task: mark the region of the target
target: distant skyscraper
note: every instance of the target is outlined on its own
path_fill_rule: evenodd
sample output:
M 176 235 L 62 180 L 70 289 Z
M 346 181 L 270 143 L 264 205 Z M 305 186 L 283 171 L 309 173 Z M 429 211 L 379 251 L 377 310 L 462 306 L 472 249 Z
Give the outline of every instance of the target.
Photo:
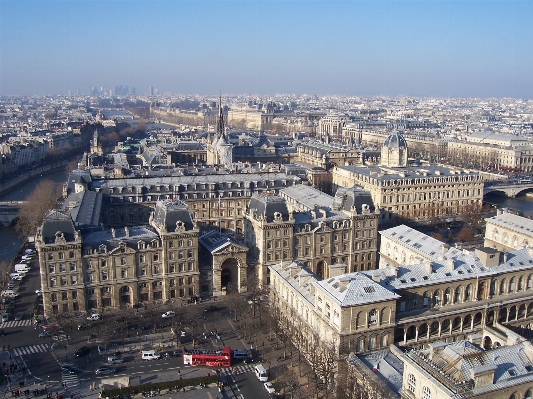
M 154 88 L 151 86 L 150 85 L 149 92 L 152 97 L 154 94 Z
M 135 95 L 136 93 L 135 87 L 132 87 L 131 94 Z

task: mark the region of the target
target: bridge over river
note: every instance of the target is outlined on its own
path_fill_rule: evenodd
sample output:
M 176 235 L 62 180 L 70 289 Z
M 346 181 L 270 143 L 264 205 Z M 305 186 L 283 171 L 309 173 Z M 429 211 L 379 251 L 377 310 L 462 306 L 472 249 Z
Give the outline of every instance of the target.
M 25 201 L 6 201 L 4 202 L 0 202 L 0 221 L 1 225 L 6 226 L 12 225 L 15 221 L 17 219 L 20 207 Z
M 513 184 L 495 184 L 485 183 L 483 195 L 493 192 L 499 192 L 503 193 L 508 197 L 514 198 L 519 195 L 524 194 L 528 192 L 533 192 L 533 183 L 529 183 L 525 184 L 521 183 Z

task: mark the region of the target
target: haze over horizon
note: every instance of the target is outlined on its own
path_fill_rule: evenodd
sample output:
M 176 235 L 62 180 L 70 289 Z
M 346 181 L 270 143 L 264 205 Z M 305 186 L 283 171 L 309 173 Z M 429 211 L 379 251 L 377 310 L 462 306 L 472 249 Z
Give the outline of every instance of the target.
M 164 92 L 188 94 L 241 93 L 273 94 L 278 93 L 306 93 L 371 96 L 377 95 L 431 97 L 492 97 L 533 98 L 533 2 L 525 1 L 375 1 L 156 1 L 39 1 L 1 0 L 0 5 L 0 95 L 23 95 L 80 93 L 87 94 L 91 86 L 111 88 L 118 85 L 135 87 L 137 94 L 147 94 L 150 86 Z

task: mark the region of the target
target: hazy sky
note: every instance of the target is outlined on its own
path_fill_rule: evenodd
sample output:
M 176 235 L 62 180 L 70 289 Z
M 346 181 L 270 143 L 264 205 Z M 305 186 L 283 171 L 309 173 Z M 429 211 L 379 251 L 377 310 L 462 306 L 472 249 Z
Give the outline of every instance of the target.
M 0 95 L 65 94 L 69 91 L 87 93 L 90 86 L 112 88 L 116 85 L 135 87 L 138 94 L 146 94 L 151 86 L 162 92 L 212 94 L 221 93 L 234 94 L 315 93 L 319 94 L 440 96 L 533 98 L 533 1 L 303 1 L 230 1 L 88 0 L 48 1 L 0 0 Z

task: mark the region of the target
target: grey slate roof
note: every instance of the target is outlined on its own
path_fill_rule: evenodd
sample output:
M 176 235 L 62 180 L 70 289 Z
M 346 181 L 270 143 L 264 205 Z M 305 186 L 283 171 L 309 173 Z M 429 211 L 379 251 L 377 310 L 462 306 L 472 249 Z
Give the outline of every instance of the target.
M 314 283 L 317 289 L 329 296 L 333 301 L 343 307 L 353 306 L 363 304 L 394 300 L 400 298 L 400 295 L 396 294 L 388 289 L 375 282 L 368 276 L 360 272 L 343 274 L 343 275 L 320 281 Z
M 124 243 L 129 247 L 136 248 L 139 241 L 143 241 L 148 243 L 154 240 L 159 240 L 159 237 L 156 231 L 150 226 L 133 226 L 121 228 L 101 230 L 99 231 L 89 232 L 83 235 L 83 244 L 88 245 L 95 246 L 103 244 L 111 248 L 116 248 L 122 243 Z M 113 231 L 115 236 L 113 238 Z
M 102 194 L 92 191 L 85 190 L 83 191 L 69 195 L 64 202 L 64 211 L 68 206 L 68 210 L 76 226 L 81 227 L 99 226 L 101 219 L 102 200 L 103 198 Z
M 253 194 L 248 204 L 248 209 L 253 210 L 259 215 L 264 215 L 266 219 L 269 223 L 274 220 L 274 214 L 277 212 L 281 214 L 283 218 L 283 220 L 287 220 L 289 215 L 285 199 L 271 193 L 264 193 L 253 193 Z
M 188 206 L 183 201 L 177 201 L 173 202 L 169 200 L 162 201 L 157 201 L 155 207 L 153 214 L 153 223 L 159 226 L 165 226 L 168 233 L 176 231 L 176 225 L 179 221 L 183 222 L 186 230 L 191 230 L 193 227 L 192 215 L 190 214 Z
M 504 212 L 491 218 L 487 218 L 486 221 L 494 224 L 498 226 L 504 227 L 512 231 L 529 236 L 533 236 L 533 220 L 529 219 L 508 212 Z
M 74 241 L 75 235 L 75 229 L 71 216 L 59 210 L 48 210 L 44 217 L 41 230 L 41 234 L 45 244 L 49 244 L 55 242 L 56 233 L 60 232 L 63 233 L 66 242 L 70 242 Z
M 386 138 L 385 142 L 384 142 L 383 146 L 389 148 L 407 148 L 407 144 L 403 136 L 397 132 L 394 132 Z
M 248 247 L 244 245 L 238 241 L 234 238 L 226 234 L 213 230 L 201 235 L 198 240 L 200 244 L 208 250 L 212 254 L 221 251 L 231 245 L 235 246 L 239 248 L 244 251 L 248 251 Z

